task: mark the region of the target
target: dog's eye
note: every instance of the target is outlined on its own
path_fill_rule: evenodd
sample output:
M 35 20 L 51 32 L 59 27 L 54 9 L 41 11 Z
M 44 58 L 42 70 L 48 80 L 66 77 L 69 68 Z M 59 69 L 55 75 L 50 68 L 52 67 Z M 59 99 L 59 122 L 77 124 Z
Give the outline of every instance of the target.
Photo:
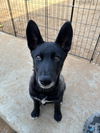
M 38 55 L 36 56 L 36 60 L 41 61 L 42 59 L 42 57 Z
M 60 61 L 60 57 L 56 56 L 55 55 L 54 59 L 57 63 L 58 62 Z

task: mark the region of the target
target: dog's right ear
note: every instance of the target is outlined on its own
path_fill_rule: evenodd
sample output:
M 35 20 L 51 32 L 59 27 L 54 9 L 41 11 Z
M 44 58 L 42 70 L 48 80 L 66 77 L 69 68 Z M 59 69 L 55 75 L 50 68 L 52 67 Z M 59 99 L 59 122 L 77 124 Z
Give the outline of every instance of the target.
M 26 34 L 28 45 L 28 46 L 30 50 L 31 51 L 35 49 L 36 47 L 44 42 L 42 38 L 41 34 L 37 25 L 34 21 L 30 20 L 27 25 Z

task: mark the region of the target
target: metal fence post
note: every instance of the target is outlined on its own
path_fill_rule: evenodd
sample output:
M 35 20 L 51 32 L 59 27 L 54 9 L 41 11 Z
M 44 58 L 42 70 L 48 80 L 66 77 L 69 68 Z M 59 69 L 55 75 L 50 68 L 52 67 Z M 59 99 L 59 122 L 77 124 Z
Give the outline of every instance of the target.
M 14 32 L 14 35 L 17 36 L 16 33 L 14 21 L 11 8 L 10 2 L 11 1 L 7 0 L 9 11 L 11 19 Z
M 99 34 L 95 47 L 90 60 L 90 63 L 93 61 L 95 52 L 96 49 L 100 38 L 100 34 Z
M 73 0 L 72 8 L 71 12 L 71 16 L 70 21 L 72 22 L 74 9 L 75 1 L 76 0 Z
M 27 22 L 29 19 L 28 9 L 27 0 L 25 0 L 25 6 L 26 14 Z
M 45 41 L 48 41 L 48 0 L 45 0 Z

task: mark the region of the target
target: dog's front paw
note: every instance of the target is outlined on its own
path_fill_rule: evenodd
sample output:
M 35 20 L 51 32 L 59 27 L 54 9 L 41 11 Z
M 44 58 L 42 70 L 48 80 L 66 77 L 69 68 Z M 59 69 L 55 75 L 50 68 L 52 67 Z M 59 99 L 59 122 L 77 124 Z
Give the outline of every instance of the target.
M 31 113 L 31 116 L 34 118 L 39 117 L 40 113 L 40 111 L 33 110 Z
M 61 112 L 57 112 L 54 114 L 54 118 L 57 122 L 61 121 L 62 117 L 62 116 Z

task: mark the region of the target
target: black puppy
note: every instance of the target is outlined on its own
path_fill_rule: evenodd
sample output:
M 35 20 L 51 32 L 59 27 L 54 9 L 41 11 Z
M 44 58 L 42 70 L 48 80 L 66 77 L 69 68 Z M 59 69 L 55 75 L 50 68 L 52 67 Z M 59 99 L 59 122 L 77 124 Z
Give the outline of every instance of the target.
M 63 77 L 60 75 L 63 64 L 66 57 L 71 47 L 71 45 L 73 33 L 72 27 L 70 22 L 66 22 L 62 27 L 55 42 L 44 42 L 41 35 L 37 25 L 34 21 L 30 20 L 28 23 L 26 31 L 28 46 L 30 50 L 32 58 L 33 58 L 34 69 L 34 73 L 32 77 L 31 78 L 29 89 L 29 92 L 34 102 L 34 108 L 31 114 L 32 117 L 39 117 L 40 113 L 40 105 L 43 104 L 50 103 L 54 103 L 54 118 L 56 121 L 60 121 L 62 117 L 61 110 L 61 103 L 63 99 L 64 89 L 65 91 L 65 85 Z

